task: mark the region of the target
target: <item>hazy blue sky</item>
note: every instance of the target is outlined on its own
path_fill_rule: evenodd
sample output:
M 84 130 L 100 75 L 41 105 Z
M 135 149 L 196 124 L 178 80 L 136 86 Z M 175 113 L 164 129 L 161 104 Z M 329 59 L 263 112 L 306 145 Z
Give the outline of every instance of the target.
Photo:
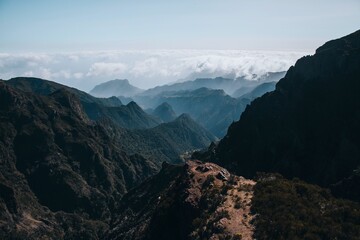
M 356 30 L 360 27 L 360 0 L 245 0 L 143 0 L 116 1 L 84 0 L 0 0 L 0 52 L 49 52 L 95 50 L 134 49 L 222 49 L 289 50 L 304 51 L 313 50 L 327 40 L 340 37 Z
M 302 56 L 314 53 L 315 49 L 329 40 L 341 37 L 357 30 L 360 26 L 360 0 L 196 0 L 131 0 L 127 1 L 81 0 L 0 0 L 0 78 L 7 79 L 18 76 L 30 76 L 48 79 L 89 91 L 94 85 L 116 78 L 122 79 L 127 78 L 131 83 L 143 88 L 147 88 L 183 79 L 202 77 L 231 76 L 235 77 L 244 76 L 250 78 L 254 75 L 260 76 L 268 72 L 285 71 Z

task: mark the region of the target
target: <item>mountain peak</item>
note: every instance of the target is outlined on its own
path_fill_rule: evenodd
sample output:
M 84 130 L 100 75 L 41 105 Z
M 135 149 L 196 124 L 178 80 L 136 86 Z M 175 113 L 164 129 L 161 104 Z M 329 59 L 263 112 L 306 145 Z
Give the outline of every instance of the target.
M 161 104 L 154 110 L 153 115 L 157 116 L 158 117 L 165 122 L 169 122 L 174 120 L 176 118 L 176 114 L 173 109 L 171 105 L 166 102 L 164 102 Z
M 358 30 L 346 36 L 333 40 L 327 42 L 316 50 L 316 53 L 319 54 L 325 51 L 347 50 L 351 50 L 360 48 L 360 30 Z
M 142 111 L 142 109 L 136 102 L 132 101 L 130 102 L 126 105 L 128 108 L 137 109 L 141 109 Z
M 174 120 L 177 121 L 184 121 L 188 122 L 189 121 L 194 122 L 194 121 L 189 114 L 185 113 L 182 114 Z
M 114 79 L 116 80 L 111 80 L 100 84 L 95 86 L 90 92 L 90 94 L 91 94 L 98 97 L 102 97 L 121 96 L 130 97 L 139 93 L 143 91 L 143 90 L 132 85 L 130 83 L 127 79 Z

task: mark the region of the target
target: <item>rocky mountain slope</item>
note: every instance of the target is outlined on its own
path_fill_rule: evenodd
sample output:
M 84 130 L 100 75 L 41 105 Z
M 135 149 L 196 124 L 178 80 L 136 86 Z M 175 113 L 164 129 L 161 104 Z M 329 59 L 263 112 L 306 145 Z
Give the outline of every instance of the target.
M 89 120 L 84 112 L 80 103 L 76 96 L 64 89 L 58 90 L 47 96 L 42 96 L 24 92 L 9 86 L 1 81 L 0 86 L 0 157 L 1 161 L 0 176 L 0 206 L 1 210 L 0 235 L 3 239 L 8 237 L 34 239 L 44 236 L 51 236 L 55 238 L 65 238 L 74 235 L 99 237 L 100 232 L 104 232 L 110 221 L 112 212 L 125 192 L 158 171 L 155 164 L 139 155 L 127 155 L 116 142 L 112 142 L 103 127 Z
M 187 115 L 181 115 L 178 118 L 171 122 L 161 124 L 153 128 L 147 129 L 128 129 L 120 128 L 108 121 L 102 121 L 101 124 L 106 130 L 112 141 L 117 141 L 128 154 L 140 154 L 145 157 L 152 160 L 159 167 L 164 160 L 170 163 L 183 163 L 184 159 L 181 155 L 186 152 L 190 152 L 194 150 L 201 149 L 207 146 L 212 142 L 217 140 L 217 138 L 204 128 L 198 124 Z
M 360 30 L 345 37 L 328 42 L 316 50 L 315 55 L 304 57 L 298 60 L 294 67 L 290 68 L 285 77 L 278 82 L 275 91 L 268 93 L 252 102 L 246 109 L 239 120 L 229 127 L 228 133 L 216 148 L 206 154 L 202 159 L 211 159 L 246 177 L 253 177 L 257 171 L 278 172 L 287 177 L 299 177 L 304 180 L 324 186 L 328 186 L 349 177 L 360 164 L 360 59 Z M 351 191 L 359 191 L 358 188 Z
M 106 239 L 187 239 L 191 240 L 202 239 L 220 240 L 225 239 L 235 240 L 244 239 L 248 240 L 253 239 L 358 239 L 360 232 L 360 204 L 353 202 L 334 198 L 328 190 L 303 182 L 298 179 L 288 180 L 277 174 L 259 174 L 254 181 L 231 174 L 225 169 L 215 164 L 196 161 L 189 161 L 183 166 L 177 166 L 164 164 L 161 172 L 126 194 L 122 200 L 119 210 L 120 215 L 115 215 Z
M 107 239 L 208 239 L 251 239 L 254 229 L 251 223 L 254 216 L 250 211 L 254 182 L 231 174 L 225 169 L 211 163 L 203 163 L 196 161 L 189 161 L 183 166 L 173 166 L 165 164 L 161 172 L 130 192 L 123 198 L 120 210 L 121 214 L 116 216 Z
M 96 123 L 88 119 L 78 98 L 64 89 L 58 90 L 47 96 L 43 96 L 24 92 L 0 82 L 0 215 L 0 238 L 5 239 L 214 239 L 275 239 L 290 238 L 355 239 L 359 236 L 360 208 L 359 204 L 334 198 L 326 190 L 295 180 L 286 180 L 277 175 L 260 175 L 255 181 L 234 175 L 216 164 L 189 160 L 185 165 L 170 165 L 164 162 L 160 173 L 148 179 L 146 177 L 154 174 L 157 168 L 156 163 L 137 154 L 130 155 L 121 150 L 120 138 L 116 138 L 107 127 L 112 124 Z M 187 115 L 183 115 L 172 122 L 159 125 L 159 133 L 163 133 L 179 126 L 185 129 L 194 122 Z M 192 134 L 183 134 L 184 142 L 192 142 L 187 139 Z M 149 134 L 156 139 L 155 134 Z M 140 181 L 144 182 L 137 186 Z
M 109 136 L 112 136 L 111 141 L 117 142 L 118 146 L 124 151 L 130 154 L 140 154 L 149 158 L 159 167 L 163 161 L 167 161 L 171 163 L 178 163 L 182 161 L 180 155 L 184 152 L 205 147 L 217 138 L 192 120 L 185 127 L 179 120 L 174 123 L 169 123 L 170 127 L 166 127 L 168 124 L 161 125 L 159 128 L 153 128 L 161 124 L 161 120 L 146 113 L 134 102 L 124 105 L 114 97 L 110 98 L 96 98 L 82 91 L 49 81 L 36 78 L 14 78 L 3 82 L 23 91 L 47 96 L 58 90 L 64 89 L 74 95 L 79 99 L 86 116 L 90 119 L 103 126 Z
M 146 113 L 142 108 L 132 101 L 126 105 L 124 105 L 117 107 L 107 107 L 107 113 L 106 117 L 108 117 L 114 121 L 118 126 L 129 129 L 143 129 L 155 127 L 161 123 L 161 120 Z

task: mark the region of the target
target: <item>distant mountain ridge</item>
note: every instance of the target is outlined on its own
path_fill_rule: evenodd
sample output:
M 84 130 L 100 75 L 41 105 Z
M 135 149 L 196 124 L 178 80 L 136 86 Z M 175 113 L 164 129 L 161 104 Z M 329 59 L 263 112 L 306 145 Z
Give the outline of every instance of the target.
M 241 113 L 249 102 L 249 99 L 236 99 L 226 94 L 223 90 L 217 89 L 200 88 L 195 90 L 174 91 L 168 92 L 163 92 L 155 96 L 144 96 L 135 98 L 140 105 L 148 104 L 145 106 L 157 106 L 164 102 L 170 104 L 175 113 L 178 115 L 185 113 L 189 114 L 192 118 L 203 126 L 219 138 L 225 135 L 228 127 L 232 122 L 239 119 Z
M 134 86 L 131 85 L 127 79 L 119 80 L 121 79 L 116 79 L 114 80 L 108 81 L 95 86 L 89 93 L 94 96 L 99 97 L 104 97 L 119 96 L 130 97 L 139 93 L 143 92 L 143 90 Z
M 159 86 L 134 94 L 131 90 L 123 96 L 121 96 L 121 91 L 126 91 L 129 85 L 128 81 L 110 81 L 96 86 L 105 89 L 111 88 L 112 93 L 104 96 L 110 96 L 114 95 L 126 103 L 134 101 L 158 120 L 167 122 L 174 119 L 174 116 L 186 113 L 202 125 L 219 138 L 223 137 L 226 133 L 228 126 L 234 121 L 238 120 L 242 112 L 248 103 L 255 98 L 267 92 L 275 89 L 274 83 L 284 76 L 286 72 L 269 72 L 258 78 L 255 75 L 253 80 L 248 80 L 243 77 L 234 79 L 221 77 L 213 78 L 199 78 L 194 80 Z M 166 101 L 171 105 L 172 109 L 162 105 L 161 109 L 151 110 L 161 106 L 160 105 Z M 126 85 L 122 90 L 116 91 L 117 87 L 121 88 L 122 83 Z M 231 99 L 230 93 L 240 99 Z M 113 84 L 119 84 L 113 87 Z
M 248 80 L 242 77 L 236 78 L 236 79 L 220 77 L 212 78 L 198 78 L 194 80 L 187 81 L 159 86 L 146 90 L 139 95 L 152 96 L 159 94 L 163 92 L 175 91 L 194 90 L 205 87 L 211 89 L 221 89 L 225 91 L 228 95 L 232 95 L 236 90 L 240 88 L 249 87 L 249 90 L 253 88 L 262 83 L 276 81 L 280 80 L 284 76 L 286 72 L 276 72 L 274 73 L 270 72 L 265 74 L 261 77 L 255 80 Z
M 62 88 L 63 88 L 79 97 L 80 101 L 86 103 L 96 103 L 111 107 L 120 106 L 122 105 L 121 101 L 117 98 L 112 97 L 106 98 L 97 98 L 90 95 L 80 90 L 73 88 L 51 81 L 43 79 L 31 77 L 15 77 L 17 78 L 12 78 L 6 81 L 6 84 L 10 85 L 16 88 L 26 92 L 32 92 L 43 95 L 48 95 Z

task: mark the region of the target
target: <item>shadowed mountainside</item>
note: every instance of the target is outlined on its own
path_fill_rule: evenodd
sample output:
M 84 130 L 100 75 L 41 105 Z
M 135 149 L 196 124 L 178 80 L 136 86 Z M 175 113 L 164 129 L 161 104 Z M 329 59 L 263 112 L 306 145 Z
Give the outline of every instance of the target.
M 112 137 L 112 141 L 117 141 L 127 153 L 132 154 L 138 153 L 147 158 L 152 160 L 159 168 L 163 161 L 171 163 L 183 163 L 184 159 L 180 156 L 186 152 L 204 148 L 212 142 L 217 140 L 217 138 L 204 128 L 198 124 L 187 115 L 181 115 L 178 118 L 171 122 L 161 124 L 153 128 L 148 129 L 132 130 L 121 128 L 119 128 L 110 121 L 101 121 L 101 123 L 107 131 L 108 135 Z
M 275 91 L 268 93 L 252 102 L 246 109 L 239 120 L 230 126 L 227 134 L 222 140 L 217 147 L 203 155 L 202 158 L 217 162 L 242 175 L 249 177 L 254 176 L 257 171 L 278 172 L 287 177 L 299 177 L 307 181 L 325 186 L 336 183 L 351 175 L 360 164 L 360 47 L 360 30 L 340 39 L 329 41 L 316 50 L 315 55 L 304 57 L 298 60 L 294 67 L 290 68 L 285 77 L 278 82 Z M 358 188 L 351 191 L 359 191 Z
M 119 203 L 121 196 L 128 190 L 156 172 L 157 168 L 155 164 L 139 155 L 127 155 L 107 134 L 103 127 L 90 121 L 82 110 L 82 106 L 76 96 L 64 89 L 58 90 L 47 96 L 40 96 L 14 89 L 1 81 L 0 86 L 0 157 L 1 161 L 0 176 L 1 198 L 0 202 L 2 223 L 0 228 L 2 237 L 36 238 L 45 235 L 62 238 L 72 234 L 78 234 L 95 238 L 99 237 L 97 231 L 104 231 L 111 218 L 112 210 Z M 88 229 L 83 234 L 78 228 Z M 63 211 L 56 214 L 52 212 Z M 74 223 L 72 219 L 78 219 Z
M 58 90 L 64 89 L 78 97 L 85 112 L 89 119 L 91 119 L 102 125 L 113 142 L 117 142 L 118 146 L 124 151 L 130 154 L 140 154 L 152 160 L 159 168 L 163 161 L 174 163 L 182 162 L 180 155 L 187 151 L 205 147 L 217 138 L 212 135 L 192 120 L 185 127 L 178 121 L 174 123 L 169 123 L 170 128 L 165 124 L 158 128 L 153 127 L 160 125 L 161 120 L 147 114 L 134 102 L 124 105 L 115 106 L 111 105 L 106 105 L 111 98 L 107 99 L 102 99 L 96 98 L 82 91 L 49 81 L 36 78 L 14 78 L 3 82 L 26 92 L 32 92 L 46 96 Z

